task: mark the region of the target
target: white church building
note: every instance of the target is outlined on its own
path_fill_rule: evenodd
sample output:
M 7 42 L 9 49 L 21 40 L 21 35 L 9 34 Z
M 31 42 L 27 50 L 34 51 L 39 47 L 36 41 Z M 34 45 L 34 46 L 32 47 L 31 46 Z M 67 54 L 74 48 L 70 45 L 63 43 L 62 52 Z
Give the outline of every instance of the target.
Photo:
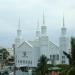
M 66 57 L 63 53 L 64 50 L 65 52 L 69 53 L 70 43 L 69 38 L 67 36 L 67 30 L 64 23 L 64 17 L 63 20 L 63 25 L 61 29 L 61 34 L 59 40 L 59 46 L 58 46 L 51 42 L 53 41 L 50 41 L 47 33 L 47 26 L 45 24 L 44 15 L 43 18 L 43 26 L 42 24 L 40 31 L 38 28 L 36 31 L 36 38 L 32 41 L 22 41 L 21 35 L 22 36 L 21 34 L 22 32 L 20 28 L 20 24 L 19 22 L 19 27 L 17 31 L 17 36 L 15 40 L 15 61 L 16 67 L 28 67 L 26 66 L 31 67 L 37 67 L 38 60 L 42 54 L 43 55 L 44 55 L 49 59 L 48 64 L 67 64 L 69 63 L 67 58 Z

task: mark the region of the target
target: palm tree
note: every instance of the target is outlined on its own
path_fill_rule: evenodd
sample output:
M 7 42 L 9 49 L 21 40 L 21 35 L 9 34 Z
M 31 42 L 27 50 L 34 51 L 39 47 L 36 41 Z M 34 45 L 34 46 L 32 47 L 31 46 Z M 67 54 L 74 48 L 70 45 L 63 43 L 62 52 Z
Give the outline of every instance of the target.
M 37 68 L 36 70 L 39 75 L 45 75 L 47 73 L 48 69 L 48 64 L 47 66 L 48 58 L 44 55 L 42 55 L 38 61 Z
M 71 40 L 71 54 L 66 53 L 65 51 L 63 52 L 64 54 L 69 60 L 70 65 L 73 65 L 74 67 L 75 57 L 75 38 L 72 37 Z
M 63 54 L 69 59 L 69 65 L 73 64 L 72 63 L 72 60 L 71 55 L 67 53 L 64 51 L 63 50 Z
M 75 38 L 72 37 L 71 40 L 71 54 L 69 54 L 65 52 L 63 52 L 65 55 L 69 60 L 70 69 L 68 70 L 67 75 L 75 75 Z

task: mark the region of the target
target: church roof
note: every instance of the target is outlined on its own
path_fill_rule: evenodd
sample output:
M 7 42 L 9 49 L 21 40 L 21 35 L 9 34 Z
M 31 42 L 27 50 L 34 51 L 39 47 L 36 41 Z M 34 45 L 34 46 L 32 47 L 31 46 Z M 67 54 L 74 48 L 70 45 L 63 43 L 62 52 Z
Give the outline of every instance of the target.
M 33 47 L 28 41 L 24 41 L 30 46 Z
M 49 42 L 49 46 L 53 45 L 57 47 L 58 49 L 59 47 L 57 45 L 50 41 Z
M 22 45 L 19 45 L 18 49 L 20 47 L 25 43 L 31 47 L 34 47 L 27 41 L 25 41 L 20 44 Z
M 39 45 L 39 41 L 36 39 L 32 41 L 27 41 L 34 47 L 41 47 Z

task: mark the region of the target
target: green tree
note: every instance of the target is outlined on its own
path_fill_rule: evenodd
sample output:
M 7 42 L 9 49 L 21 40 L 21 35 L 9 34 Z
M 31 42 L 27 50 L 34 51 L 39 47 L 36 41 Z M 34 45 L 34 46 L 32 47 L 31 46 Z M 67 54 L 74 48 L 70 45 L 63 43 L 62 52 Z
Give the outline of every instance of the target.
M 1 55 L 2 53 L 2 58 L 4 64 L 7 60 L 9 55 L 9 51 L 8 53 L 7 49 L 3 48 L 1 49 L 0 50 Z
M 65 55 L 69 60 L 69 61 L 70 65 L 69 63 L 70 67 L 68 71 L 67 70 L 67 75 L 75 75 L 75 38 L 72 37 L 71 40 L 71 54 L 69 54 L 65 52 L 63 52 Z
M 36 72 L 37 71 L 36 73 L 39 75 L 45 75 L 47 73 L 48 69 L 48 64 L 47 66 L 48 58 L 44 55 L 42 55 L 38 61 Z
M 72 38 L 71 41 L 71 55 L 73 63 L 74 63 L 75 59 L 75 38 Z
M 69 65 L 73 64 L 72 63 L 72 59 L 71 55 L 67 53 L 64 51 L 63 50 L 64 55 L 69 59 Z
M 74 67 L 75 59 L 75 38 L 72 37 L 71 40 L 71 54 L 66 53 L 65 51 L 63 52 L 65 55 L 69 60 L 70 65 L 73 65 Z

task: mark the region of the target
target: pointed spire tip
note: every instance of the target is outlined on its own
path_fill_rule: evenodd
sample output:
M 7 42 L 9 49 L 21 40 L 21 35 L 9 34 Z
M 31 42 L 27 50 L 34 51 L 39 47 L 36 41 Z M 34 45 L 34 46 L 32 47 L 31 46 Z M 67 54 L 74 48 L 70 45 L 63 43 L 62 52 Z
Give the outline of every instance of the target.
M 18 29 L 20 29 L 20 15 L 19 18 Z
M 44 10 L 43 11 L 43 25 L 45 25 L 45 21 Z
M 65 27 L 64 20 L 64 14 L 63 17 L 63 27 Z

